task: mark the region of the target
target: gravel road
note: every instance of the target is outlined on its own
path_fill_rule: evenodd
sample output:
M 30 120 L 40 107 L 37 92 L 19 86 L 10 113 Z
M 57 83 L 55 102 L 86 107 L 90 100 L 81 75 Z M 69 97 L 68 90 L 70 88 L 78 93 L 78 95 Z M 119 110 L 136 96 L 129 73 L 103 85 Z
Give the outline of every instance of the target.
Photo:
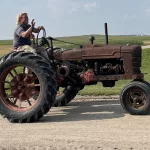
M 52 108 L 50 112 L 43 118 L 37 123 L 29 124 L 10 124 L 7 120 L 0 117 L 0 149 L 21 150 L 27 150 L 29 149 L 38 150 L 42 149 L 47 150 L 76 150 L 78 149 L 85 150 L 89 149 L 90 150 L 98 149 L 103 150 L 117 150 L 121 149 L 130 150 L 134 149 L 137 150 L 150 149 L 150 116 L 132 116 L 124 112 L 118 100 L 118 96 L 109 98 L 102 99 L 101 97 L 79 97 L 71 103 L 66 107 L 56 108 Z
M 150 45 L 145 45 L 147 46 L 142 46 L 142 49 L 149 49 L 150 47 Z

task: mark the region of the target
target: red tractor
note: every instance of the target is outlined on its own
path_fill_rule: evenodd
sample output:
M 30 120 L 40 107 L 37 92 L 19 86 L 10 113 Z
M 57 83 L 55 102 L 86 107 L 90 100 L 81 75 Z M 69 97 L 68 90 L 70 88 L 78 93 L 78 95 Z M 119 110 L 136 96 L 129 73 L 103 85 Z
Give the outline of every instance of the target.
M 128 79 L 132 80 L 122 91 L 120 97 L 120 101 L 123 108 L 129 113 L 133 115 L 144 115 L 150 113 L 150 85 L 144 79 L 144 75 L 139 68 L 141 68 L 142 52 L 141 46 L 133 45 L 108 45 L 107 23 L 106 25 L 106 44 L 94 44 L 94 36 L 90 38 L 92 44 L 85 45 L 81 45 L 77 48 L 64 50 L 53 46 L 53 41 L 58 40 L 51 37 L 46 37 L 46 34 L 39 40 L 37 35 L 37 40 L 33 45 L 34 51 L 14 51 L 2 57 L 0 63 L 0 113 L 11 122 L 19 123 L 34 122 L 42 118 L 44 114 L 48 113 L 48 112 L 52 106 L 58 106 L 65 105 L 70 102 L 85 85 L 92 85 L 101 82 L 104 87 L 114 87 L 116 82 L 119 80 L 123 80 Z M 64 88 L 63 92 L 59 95 L 57 93 L 60 87 Z

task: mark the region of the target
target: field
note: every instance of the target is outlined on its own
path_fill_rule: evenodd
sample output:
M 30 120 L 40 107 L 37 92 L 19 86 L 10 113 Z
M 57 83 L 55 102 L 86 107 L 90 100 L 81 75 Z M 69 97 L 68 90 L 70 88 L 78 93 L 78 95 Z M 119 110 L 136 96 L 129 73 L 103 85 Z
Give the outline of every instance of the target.
M 150 43 L 150 36 L 109 36 L 109 43 L 112 44 L 130 44 L 145 45 L 149 45 Z M 82 36 L 77 36 L 65 37 L 61 37 L 58 39 L 62 40 L 76 43 L 81 44 L 88 44 L 89 42 L 89 37 L 92 35 L 86 35 Z M 105 43 L 105 36 L 103 35 L 95 35 L 94 34 L 95 40 L 96 38 L 95 43 L 99 43 L 101 44 Z M 5 46 L 3 45 L 7 46 L 5 45 L 10 46 L 13 44 L 13 41 L 11 40 L 0 40 L 0 46 L 2 45 Z M 72 48 L 72 45 L 70 45 L 58 42 L 54 42 L 54 46 L 55 45 L 62 47 L 69 47 L 71 46 Z
M 122 89 L 129 81 L 121 81 L 117 82 L 115 87 L 113 88 L 103 88 L 100 83 L 96 85 L 90 86 L 86 86 L 85 89 L 80 92 L 81 95 L 114 95 L 119 94 Z M 114 44 L 133 44 L 142 45 L 146 45 L 150 44 L 150 36 L 109 36 L 109 43 Z M 143 73 L 148 73 L 145 75 L 145 79 L 150 82 L 150 67 L 149 63 L 150 57 L 150 49 L 144 49 L 143 52 L 143 58 L 142 69 Z M 90 42 L 88 41 L 89 35 L 84 35 L 86 36 L 65 37 L 61 38 L 58 39 L 62 40 L 76 43 L 83 44 L 87 44 Z M 0 56 L 1 56 L 11 51 L 12 49 L 12 40 L 1 40 L 0 43 Z M 95 43 L 105 43 L 105 36 L 101 35 L 95 35 L 96 41 L 95 39 Z M 65 48 L 69 48 L 73 47 L 72 45 L 55 42 L 54 45 L 57 46 Z

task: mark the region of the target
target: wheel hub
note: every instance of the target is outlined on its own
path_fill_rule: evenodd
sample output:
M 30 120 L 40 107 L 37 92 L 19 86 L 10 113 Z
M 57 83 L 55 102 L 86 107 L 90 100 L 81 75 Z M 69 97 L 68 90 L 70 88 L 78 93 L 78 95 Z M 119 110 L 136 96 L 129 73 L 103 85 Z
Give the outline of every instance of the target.
M 143 106 L 144 106 L 145 102 L 145 96 L 143 95 L 144 94 L 138 91 L 134 91 L 136 92 L 132 92 L 128 95 L 130 95 L 130 103 L 132 106 L 133 107 L 137 109 L 138 109 Z
M 11 90 L 11 94 L 12 96 L 20 99 L 21 100 L 26 100 L 34 96 L 34 95 L 36 91 L 35 87 L 30 86 L 33 84 L 34 79 L 34 75 L 21 74 L 17 74 L 11 81 L 10 84 Z

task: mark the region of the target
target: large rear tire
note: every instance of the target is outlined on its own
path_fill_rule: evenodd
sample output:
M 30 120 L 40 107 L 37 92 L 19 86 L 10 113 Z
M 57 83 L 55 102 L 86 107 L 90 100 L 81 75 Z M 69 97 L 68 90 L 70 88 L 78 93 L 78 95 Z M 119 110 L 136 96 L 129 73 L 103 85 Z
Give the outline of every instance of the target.
M 126 112 L 130 113 L 132 115 L 145 115 L 149 113 L 150 111 L 150 84 L 148 82 L 142 81 L 143 82 L 138 81 L 134 81 L 130 83 L 129 83 L 123 90 L 121 93 L 120 97 L 120 101 L 122 106 Z
M 0 72 L 0 113 L 11 122 L 20 123 L 33 122 L 38 121 L 41 117 L 42 119 L 43 115 L 47 113 L 53 105 L 56 97 L 57 90 L 57 84 L 55 76 L 53 72 L 49 63 L 42 57 L 33 53 L 29 52 L 25 52 L 21 51 L 23 52 L 13 52 L 5 56 L 1 59 Z M 38 84 L 34 81 L 37 81 L 38 79 Z

